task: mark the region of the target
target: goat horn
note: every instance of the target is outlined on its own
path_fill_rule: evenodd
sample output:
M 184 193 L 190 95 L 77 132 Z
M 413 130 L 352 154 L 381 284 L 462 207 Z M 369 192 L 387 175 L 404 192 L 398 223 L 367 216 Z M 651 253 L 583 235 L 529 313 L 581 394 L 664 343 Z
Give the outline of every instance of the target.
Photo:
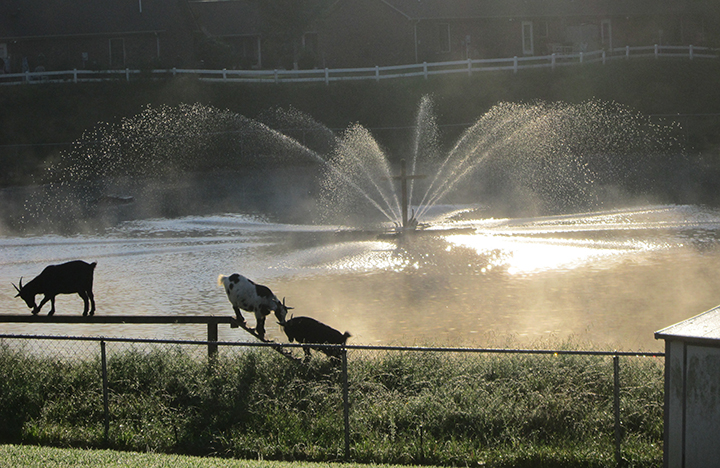
M 20 279 L 20 287 L 19 287 L 13 283 L 11 283 L 14 287 L 18 293 L 15 297 L 19 297 L 21 292 L 22 286 L 22 276 Z
M 285 301 L 285 297 L 283 297 L 283 301 L 282 303 L 284 308 L 285 306 L 285 309 L 290 310 L 294 309 L 294 307 L 292 307 L 286 306 Z

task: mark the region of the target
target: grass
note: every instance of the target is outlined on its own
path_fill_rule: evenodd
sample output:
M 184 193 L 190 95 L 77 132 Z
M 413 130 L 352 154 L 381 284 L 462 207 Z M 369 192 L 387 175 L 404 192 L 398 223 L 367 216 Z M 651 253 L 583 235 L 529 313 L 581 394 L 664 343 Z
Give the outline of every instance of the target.
M 0 442 L 5 443 L 220 457 L 234 459 L 336 462 L 345 458 L 341 369 L 322 356 L 306 364 L 295 363 L 272 351 L 222 352 L 212 367 L 191 349 L 175 347 L 152 348 L 113 344 L 109 351 L 108 364 L 110 427 L 105 441 L 99 357 L 72 358 L 40 357 L 30 347 L 11 347 L 6 342 L 0 349 Z M 348 353 L 350 460 L 362 463 L 559 467 L 614 467 L 613 382 L 611 358 L 594 356 L 485 355 L 405 351 L 399 352 L 352 350 Z M 629 466 L 657 466 L 662 461 L 662 360 L 651 358 L 621 358 L 621 392 L 624 458 Z
M 65 449 L 53 447 L 18 445 L 0 445 L 0 466 L 9 467 L 36 468 L 67 468 L 97 466 L 108 468 L 120 467 L 125 468 L 261 468 L 367 468 L 369 465 L 352 463 L 329 463 L 291 462 L 260 460 L 243 460 L 173 455 L 154 453 L 124 452 L 107 450 Z M 383 465 L 383 468 L 393 468 L 393 465 Z

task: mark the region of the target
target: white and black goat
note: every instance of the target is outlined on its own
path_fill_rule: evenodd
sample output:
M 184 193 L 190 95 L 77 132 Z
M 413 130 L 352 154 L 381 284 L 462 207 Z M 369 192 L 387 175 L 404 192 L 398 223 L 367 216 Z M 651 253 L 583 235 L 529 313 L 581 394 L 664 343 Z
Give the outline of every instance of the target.
M 81 260 L 77 260 L 62 264 L 48 266 L 36 277 L 25 285 L 22 284 L 22 276 L 18 286 L 13 284 L 18 293 L 15 297 L 21 297 L 32 311 L 33 316 L 38 313 L 47 301 L 51 301 L 51 309 L 47 315 L 52 316 L 55 312 L 55 296 L 59 294 L 71 294 L 76 293 L 84 300 L 84 309 L 83 316 L 94 315 L 95 309 L 94 295 L 92 291 L 94 271 L 96 263 L 87 263 Z M 45 294 L 39 305 L 34 302 L 36 294 Z
M 236 314 L 238 321 L 245 326 L 245 321 L 241 313 L 241 310 L 254 313 L 256 320 L 256 331 L 261 340 L 264 340 L 265 329 L 264 326 L 266 317 L 272 310 L 280 323 L 284 322 L 287 314 L 287 310 L 291 308 L 285 306 L 284 301 L 280 302 L 273 292 L 266 286 L 257 284 L 242 275 L 236 273 L 229 276 L 219 275 L 218 280 L 218 284 L 224 288 Z
M 290 342 L 296 341 L 302 344 L 325 345 L 344 345 L 349 337 L 351 336 L 349 332 L 342 333 L 335 329 L 315 319 L 309 317 L 299 316 L 280 323 Z M 332 359 L 340 359 L 342 350 L 336 346 L 311 346 L 303 348 L 307 359 L 310 359 L 310 348 L 322 352 Z

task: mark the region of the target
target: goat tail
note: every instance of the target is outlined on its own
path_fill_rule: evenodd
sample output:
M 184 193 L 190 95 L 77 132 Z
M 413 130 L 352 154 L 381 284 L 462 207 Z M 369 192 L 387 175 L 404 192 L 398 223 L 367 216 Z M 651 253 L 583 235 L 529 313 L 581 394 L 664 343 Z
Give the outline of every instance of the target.
M 223 287 L 224 287 L 225 282 L 225 278 L 227 278 L 227 276 L 220 274 L 217 279 L 217 282 L 218 286 Z

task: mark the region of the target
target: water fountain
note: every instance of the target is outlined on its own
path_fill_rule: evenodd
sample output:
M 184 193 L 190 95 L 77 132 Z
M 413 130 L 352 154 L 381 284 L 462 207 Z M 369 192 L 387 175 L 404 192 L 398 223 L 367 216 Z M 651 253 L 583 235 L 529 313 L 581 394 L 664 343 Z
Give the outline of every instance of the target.
M 566 212 L 603 206 L 612 196 L 643 193 L 667 185 L 684 157 L 671 125 L 660 125 L 621 106 L 593 101 L 580 104 L 548 103 L 518 104 L 500 103 L 478 119 L 445 152 L 430 97 L 425 96 L 418 105 L 412 154 L 398 161 L 388 157 L 369 130 L 357 123 L 338 135 L 299 110 L 272 109 L 258 120 L 200 105 L 151 108 L 117 125 L 101 125 L 87 132 L 61 160 L 47 171 L 47 182 L 27 204 L 25 220 L 54 220 L 58 223 L 96 218 L 111 205 L 114 212 L 133 211 L 131 216 L 178 215 L 190 206 L 199 207 L 239 196 L 230 189 L 183 198 L 193 184 L 187 181 L 189 175 L 197 179 L 210 172 L 215 177 L 241 174 L 241 185 L 253 188 L 242 193 L 245 204 L 252 205 L 248 192 L 262 192 L 258 198 L 291 198 L 288 183 L 265 184 L 273 193 L 264 192 L 253 181 L 275 178 L 284 167 L 305 165 L 310 173 L 322 173 L 321 179 L 307 182 L 321 187 L 301 190 L 320 193 L 304 217 L 383 230 L 398 226 L 402 232 L 426 223 L 429 210 L 450 197 L 469 203 L 490 205 L 504 199 L 539 213 Z M 181 186 L 180 193 L 164 194 L 167 186 Z M 180 200 L 169 208 L 163 206 L 173 199 Z M 232 209 L 229 200 L 222 209 Z M 126 201 L 139 202 L 128 208 Z M 662 157 L 663 165 L 652 163 Z M 297 171 L 290 177 L 297 183 Z M 215 189 L 224 185 L 210 182 Z M 156 211 L 146 207 L 164 207 Z

